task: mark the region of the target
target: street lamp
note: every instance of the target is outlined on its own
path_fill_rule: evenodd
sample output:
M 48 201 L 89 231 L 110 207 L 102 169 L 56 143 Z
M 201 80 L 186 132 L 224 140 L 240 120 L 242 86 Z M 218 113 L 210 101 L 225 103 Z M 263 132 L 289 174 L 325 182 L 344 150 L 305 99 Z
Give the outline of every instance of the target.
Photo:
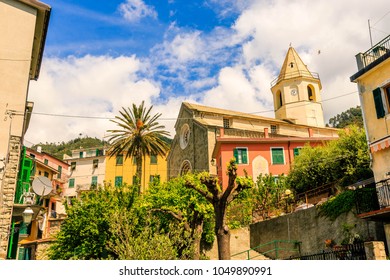
M 26 207 L 22 214 L 23 219 L 23 223 L 27 226 L 31 223 L 34 213 L 31 207 Z

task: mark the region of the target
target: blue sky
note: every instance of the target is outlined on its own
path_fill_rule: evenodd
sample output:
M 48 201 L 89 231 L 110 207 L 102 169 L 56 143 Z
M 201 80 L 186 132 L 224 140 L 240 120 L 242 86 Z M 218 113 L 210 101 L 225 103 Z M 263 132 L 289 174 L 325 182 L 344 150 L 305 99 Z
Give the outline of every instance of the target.
M 377 42 L 389 34 L 390 18 L 387 0 L 357 1 L 320 0 L 316 1 L 296 0 L 131 0 L 92 1 L 88 0 L 41 0 L 52 7 L 52 11 L 39 80 L 30 83 L 29 100 L 34 102 L 34 111 L 29 130 L 26 136 L 27 145 L 34 143 L 66 141 L 82 135 L 103 138 L 112 125 L 109 119 L 115 116 L 121 108 L 145 100 L 146 104 L 153 105 L 154 111 L 162 113 L 162 122 L 174 137 L 174 124 L 182 101 L 195 102 L 210 106 L 274 117 L 270 83 L 278 73 L 289 45 L 293 46 L 311 71 L 319 73 L 323 85 L 322 95 L 325 120 L 359 104 L 356 85 L 349 81 L 349 77 L 356 72 L 355 54 L 368 50 L 370 45 L 367 21 L 370 18 L 373 41 Z

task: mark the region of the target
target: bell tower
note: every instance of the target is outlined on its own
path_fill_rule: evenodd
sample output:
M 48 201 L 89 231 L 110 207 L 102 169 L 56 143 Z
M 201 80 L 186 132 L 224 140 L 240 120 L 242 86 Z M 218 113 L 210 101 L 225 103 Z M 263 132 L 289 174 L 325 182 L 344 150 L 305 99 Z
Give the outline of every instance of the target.
M 290 47 L 287 52 L 283 65 L 278 76 L 271 84 L 271 90 L 273 95 L 275 115 L 276 118 L 298 124 L 321 127 L 325 126 L 320 92 L 322 88 L 318 73 L 310 72 L 293 47 Z

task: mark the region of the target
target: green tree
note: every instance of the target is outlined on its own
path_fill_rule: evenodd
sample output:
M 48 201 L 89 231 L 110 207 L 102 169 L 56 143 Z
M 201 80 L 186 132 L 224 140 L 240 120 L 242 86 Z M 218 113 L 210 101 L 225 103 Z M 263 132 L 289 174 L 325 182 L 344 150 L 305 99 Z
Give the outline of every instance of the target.
M 263 219 L 270 217 L 271 213 L 275 212 L 278 209 L 284 208 L 288 208 L 288 200 L 292 200 L 293 196 L 287 185 L 287 177 L 283 175 L 276 178 L 271 175 L 273 174 L 260 174 L 257 178 L 255 187 L 252 190 L 252 195 L 254 202 L 254 211 L 260 213 Z M 285 209 L 287 213 L 289 209 Z
M 137 106 L 133 104 L 132 109 L 128 108 L 123 108 L 120 112 L 120 116 L 116 116 L 114 121 L 120 129 L 109 130 L 108 143 L 109 141 L 110 146 L 108 150 L 108 154 L 111 158 L 113 156 L 124 155 L 125 158 L 132 157 L 136 158 L 136 170 L 137 184 L 139 188 L 139 192 L 141 193 L 142 163 L 145 156 L 156 155 L 165 156 L 169 148 L 168 144 L 164 141 L 162 137 L 169 135 L 164 126 L 159 124 L 158 120 L 161 114 L 156 114 L 151 117 L 151 111 L 153 107 L 145 108 L 144 101 L 142 101 L 141 105 Z
M 67 218 L 63 223 L 54 243 L 49 249 L 49 258 L 62 260 L 75 259 L 83 259 L 87 260 L 94 259 L 115 259 L 119 256 L 107 247 L 108 242 L 115 237 L 110 229 L 110 224 L 114 215 L 130 210 L 135 204 L 138 196 L 136 189 L 125 185 L 121 188 L 117 188 L 106 186 L 93 191 L 82 193 L 80 199 L 74 199 L 71 206 L 67 206 Z
M 212 244 L 214 238 L 213 231 L 210 232 L 208 224 L 213 223 L 213 208 L 204 197 L 194 190 L 189 189 L 185 186 L 185 182 L 182 176 L 171 180 L 165 183 L 159 184 L 152 184 L 149 188 L 147 195 L 144 198 L 144 204 L 147 209 L 152 212 L 158 217 L 161 223 L 170 226 L 182 227 L 187 233 L 188 238 L 192 241 L 193 247 L 193 259 L 199 259 L 201 256 L 201 239 L 205 245 Z
M 247 177 L 237 177 L 237 166 L 234 157 L 229 163 L 227 169 L 227 173 L 229 177 L 227 189 L 223 190 L 220 186 L 216 177 L 212 176 L 207 172 L 202 172 L 194 175 L 188 174 L 184 176 L 186 187 L 196 190 L 200 194 L 213 206 L 215 222 L 214 232 L 217 237 L 218 253 L 220 260 L 226 260 L 230 259 L 230 232 L 227 220 L 227 207 L 239 194 L 242 191 L 253 186 L 253 181 Z
M 362 111 L 360 106 L 356 106 L 358 107 L 348 109 L 348 110 L 341 113 L 329 119 L 329 124 L 331 127 L 340 128 L 344 128 L 351 125 L 355 125 L 359 127 L 363 128 L 363 122 Z
M 288 184 L 299 193 L 330 183 L 337 183 L 337 185 L 343 187 L 361 180 L 367 179 L 373 176 L 370 167 L 370 159 L 364 129 L 354 125 L 348 128 L 339 132 L 339 139 L 325 143 L 323 146 L 312 147 L 307 145 L 302 149 L 294 161 L 292 168 L 288 176 Z

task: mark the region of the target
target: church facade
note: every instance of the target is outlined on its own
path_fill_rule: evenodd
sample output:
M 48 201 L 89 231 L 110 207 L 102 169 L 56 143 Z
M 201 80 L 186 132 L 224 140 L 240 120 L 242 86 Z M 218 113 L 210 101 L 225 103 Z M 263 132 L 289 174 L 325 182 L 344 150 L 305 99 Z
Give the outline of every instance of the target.
M 318 145 L 338 138 L 338 129 L 325 127 L 320 95 L 321 85 L 318 75 L 309 71 L 294 49 L 290 47 L 287 54 L 279 75 L 271 84 L 271 90 L 274 100 L 275 118 L 268 118 L 246 113 L 228 110 L 183 102 L 175 126 L 176 133 L 167 159 L 168 169 L 168 179 L 189 172 L 209 171 L 211 175 L 217 175 L 223 187 L 227 184 L 226 167 L 231 158 L 235 157 L 238 167 L 238 175 L 244 175 L 244 168 L 250 177 L 256 178 L 260 174 L 271 174 L 275 176 L 288 173 L 294 158 L 305 144 Z

